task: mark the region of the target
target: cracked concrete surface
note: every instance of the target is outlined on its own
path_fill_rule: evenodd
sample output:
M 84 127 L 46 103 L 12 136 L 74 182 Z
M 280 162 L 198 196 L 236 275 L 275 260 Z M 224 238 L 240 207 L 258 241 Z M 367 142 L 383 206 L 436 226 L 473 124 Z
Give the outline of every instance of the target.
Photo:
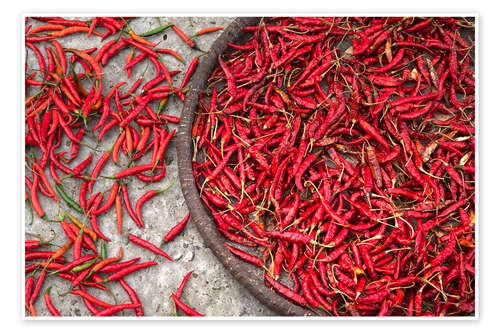
M 128 276 L 124 279 L 136 290 L 142 302 L 146 316 L 173 316 L 173 306 L 169 295 L 176 290 L 187 272 L 194 270 L 181 298 L 198 311 L 208 316 L 271 316 L 275 314 L 260 303 L 230 275 L 203 242 L 193 223 L 189 222 L 186 228 L 176 239 L 161 247 L 175 260 L 173 262 L 149 252 L 128 241 L 126 234 L 132 233 L 159 246 L 163 236 L 186 215 L 187 209 L 177 176 L 175 135 L 166 152 L 166 176 L 162 181 L 148 186 L 132 177 L 127 181 L 132 206 L 144 192 L 153 189 L 162 189 L 173 183 L 169 190 L 150 200 L 143 206 L 142 215 L 147 228 L 139 229 L 123 209 L 123 234 L 119 235 L 116 229 L 114 208 L 98 217 L 99 225 L 103 233 L 112 240 L 107 245 L 108 256 L 117 256 L 120 246 L 125 250 L 123 260 L 141 257 L 143 261 L 157 260 L 159 264 Z M 171 22 L 176 24 L 189 36 L 201 29 L 212 26 L 228 26 L 235 17 L 140 17 L 131 20 L 131 26 L 138 34 Z M 48 286 L 52 286 L 51 294 L 53 303 L 64 316 L 87 316 L 91 314 L 77 295 L 67 294 L 71 283 L 56 276 L 48 276 L 42 288 L 42 294 Z M 185 61 L 185 65 L 170 55 L 162 55 L 169 70 L 185 70 L 193 58 L 202 52 L 191 49 L 169 28 L 163 33 L 147 38 L 153 42 L 161 42 L 159 47 L 174 49 Z M 127 80 L 123 67 L 130 48 L 123 50 L 104 67 L 104 90 L 105 94 L 117 82 L 126 81 L 123 92 L 144 72 L 148 62 L 144 61 L 133 68 L 131 78 Z M 58 234 L 52 243 L 63 244 L 66 240 L 61 228 L 57 223 L 46 222 L 36 216 L 30 225 L 30 210 L 25 208 L 25 239 L 33 239 L 32 234 L 40 235 L 43 239 L 51 239 L 53 231 Z M 60 38 L 62 46 L 83 49 L 101 46 L 112 37 L 101 43 L 99 37 L 93 36 L 88 40 L 86 32 Z M 101 143 L 87 134 L 83 142 L 98 150 L 89 168 L 91 170 L 101 154 L 112 146 L 118 134 L 118 128 L 108 132 Z M 109 283 L 110 293 L 92 289 L 91 293 L 107 302 L 125 303 L 130 300 L 118 283 Z M 59 205 L 39 193 L 41 204 L 49 218 L 57 219 L 58 214 L 67 211 L 80 219 L 84 218 L 64 204 Z M 208 50 L 221 31 L 194 38 L 197 45 L 201 50 Z M 78 199 L 81 180 L 65 179 L 62 185 L 73 199 Z M 126 166 L 127 159 L 121 153 L 117 168 L 110 159 L 100 175 L 110 175 Z M 177 98 L 171 98 L 164 113 L 179 116 L 183 105 Z M 38 64 L 32 50 L 27 48 L 28 75 L 38 68 Z M 93 192 L 103 191 L 106 199 L 112 180 L 96 182 Z M 35 306 L 39 316 L 50 316 L 41 296 L 37 299 Z M 86 158 L 92 150 L 83 146 L 77 158 L 69 167 L 74 167 Z M 143 83 L 156 76 L 151 62 L 145 73 Z M 65 136 L 58 151 L 69 150 L 71 146 L 70 142 Z M 183 72 L 173 78 L 175 86 L 179 86 L 183 76 Z M 45 56 L 44 47 L 51 44 L 45 42 L 36 44 Z M 119 315 L 134 316 L 134 310 L 126 310 Z M 41 156 L 40 151 L 29 148 L 26 153 L 34 152 L 37 156 Z M 38 25 L 42 23 L 30 19 L 27 24 Z M 158 106 L 157 101 L 150 106 L 156 110 Z M 177 125 L 169 124 L 169 130 L 175 129 Z M 76 71 L 81 72 L 82 68 L 77 64 Z M 25 170 L 26 174 L 31 178 L 31 171 Z M 96 122 L 91 120 L 89 128 Z M 27 96 L 34 91 L 28 90 Z

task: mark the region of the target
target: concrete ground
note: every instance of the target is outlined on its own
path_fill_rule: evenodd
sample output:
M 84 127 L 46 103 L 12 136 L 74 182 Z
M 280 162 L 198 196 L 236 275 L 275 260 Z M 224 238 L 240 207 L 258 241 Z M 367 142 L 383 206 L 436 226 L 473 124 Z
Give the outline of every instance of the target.
M 121 246 L 124 251 L 123 261 L 141 256 L 142 261 L 156 260 L 159 264 L 128 276 L 125 280 L 136 290 L 142 302 L 146 316 L 173 316 L 173 306 L 169 295 L 176 290 L 187 272 L 194 270 L 181 298 L 199 312 L 208 316 L 271 316 L 275 314 L 260 303 L 232 277 L 204 244 L 193 223 L 189 222 L 185 230 L 173 241 L 161 247 L 174 259 L 174 263 L 153 254 L 128 241 L 125 233 L 132 233 L 159 246 L 163 236 L 188 213 L 178 180 L 174 137 L 166 152 L 166 177 L 158 183 L 148 186 L 134 178 L 129 179 L 128 187 L 132 205 L 145 192 L 152 189 L 162 189 L 173 183 L 169 190 L 150 200 L 143 206 L 142 215 L 147 228 L 139 230 L 124 209 L 123 216 L 123 235 L 118 235 L 115 223 L 115 212 L 113 208 L 99 217 L 99 224 L 103 233 L 112 240 L 107 245 L 108 257 L 116 256 Z M 142 17 L 131 20 L 131 27 L 139 34 L 172 21 L 190 36 L 202 28 L 214 26 L 227 26 L 233 21 L 233 17 Z M 42 288 L 43 293 L 47 287 L 52 286 L 51 294 L 54 305 L 65 316 L 89 316 L 90 313 L 78 296 L 66 293 L 70 290 L 69 282 L 56 276 L 48 276 Z M 163 54 L 163 58 L 169 70 L 185 70 L 192 59 L 201 53 L 190 48 L 170 29 L 147 40 L 161 43 L 158 47 L 174 49 L 185 59 L 185 65 L 170 55 Z M 147 61 L 135 66 L 129 81 L 122 69 L 130 49 L 121 51 L 104 69 L 104 94 L 117 82 L 126 81 L 125 90 L 146 70 Z M 39 235 L 43 239 L 50 239 L 56 233 L 53 243 L 61 245 L 67 241 L 58 223 L 47 222 L 35 216 L 31 224 L 30 210 L 25 208 L 25 239 L 34 239 L 33 234 Z M 59 39 L 63 47 L 82 49 L 101 46 L 111 38 L 102 43 L 99 37 L 93 36 L 88 40 L 86 32 Z M 100 155 L 111 147 L 118 134 L 117 128 L 105 135 L 102 142 L 98 143 L 96 139 L 86 135 L 83 141 L 89 146 L 98 150 L 89 169 L 93 168 Z M 92 290 L 92 294 L 107 302 L 128 303 L 129 298 L 117 282 L 109 284 L 110 293 Z M 63 203 L 59 206 L 53 201 L 39 194 L 41 204 L 49 218 L 57 219 L 58 214 L 67 211 L 80 219 L 84 218 Z M 194 38 L 200 50 L 208 50 L 221 31 Z M 72 198 L 77 199 L 82 181 L 68 178 L 62 184 Z M 183 105 L 177 98 L 171 98 L 164 113 L 179 116 Z M 110 160 L 100 175 L 111 175 L 125 166 L 126 158 L 121 154 L 118 168 Z M 38 64 L 32 50 L 27 48 L 28 75 L 38 68 Z M 39 316 L 49 316 L 41 294 L 34 304 Z M 100 181 L 95 184 L 93 191 L 109 191 L 112 181 Z M 79 157 L 69 167 L 74 167 L 88 156 L 91 150 L 83 145 Z M 143 83 L 156 76 L 151 62 L 145 73 Z M 70 150 L 71 143 L 66 138 L 58 150 Z M 174 85 L 178 87 L 183 77 L 182 73 L 174 77 Z M 126 310 L 120 314 L 128 317 L 134 315 L 133 310 Z M 38 48 L 45 54 L 44 47 L 50 43 L 37 43 Z M 29 19 L 27 24 L 39 25 L 43 23 Z M 34 152 L 41 157 L 40 151 L 28 149 L 27 153 Z M 169 130 L 176 129 L 176 125 L 169 124 Z M 81 66 L 77 65 L 76 72 L 82 72 Z M 150 106 L 157 110 L 157 103 Z M 25 172 L 31 179 L 31 171 Z M 28 91 L 27 96 L 34 92 Z

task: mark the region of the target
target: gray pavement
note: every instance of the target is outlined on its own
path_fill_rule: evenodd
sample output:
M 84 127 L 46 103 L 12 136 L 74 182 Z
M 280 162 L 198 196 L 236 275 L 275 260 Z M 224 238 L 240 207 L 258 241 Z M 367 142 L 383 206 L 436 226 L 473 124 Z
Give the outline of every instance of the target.
M 260 303 L 230 275 L 203 242 L 193 223 L 189 222 L 183 233 L 174 240 L 162 247 L 175 261 L 171 262 L 162 257 L 157 256 L 129 242 L 125 234 L 118 236 L 115 223 L 115 211 L 113 208 L 99 217 L 99 224 L 103 233 L 112 240 L 107 245 L 108 256 L 117 256 L 120 246 L 124 249 L 124 260 L 141 257 L 142 261 L 157 260 L 159 264 L 134 274 L 125 279 L 137 292 L 142 302 L 146 316 L 173 316 L 173 308 L 170 294 L 175 291 L 187 272 L 194 271 L 183 293 L 183 300 L 201 313 L 210 316 L 271 316 L 275 314 Z M 131 177 L 128 187 L 131 201 L 134 205 L 139 196 L 151 189 L 162 189 L 173 183 L 170 189 L 147 202 L 142 209 L 142 215 L 147 228 L 139 230 L 124 209 L 123 218 L 123 233 L 130 232 L 157 245 L 161 243 L 162 237 L 188 213 L 177 176 L 175 137 L 166 151 L 166 177 L 158 183 L 145 187 L 143 183 Z M 140 17 L 132 20 L 131 26 L 138 34 L 172 21 L 190 36 L 202 28 L 213 26 L 228 26 L 234 17 Z M 67 294 L 70 283 L 56 276 L 48 276 L 41 291 L 52 285 L 51 295 L 54 304 L 64 316 L 87 316 L 91 314 L 77 295 Z M 192 59 L 201 53 L 189 48 L 171 29 L 148 39 L 154 42 L 162 41 L 160 47 L 173 49 L 185 59 L 186 66 L 170 55 L 162 55 L 169 70 L 185 70 Z M 104 69 L 104 90 L 105 94 L 118 81 L 128 81 L 125 90 L 143 73 L 147 65 L 147 61 L 134 67 L 130 81 L 122 70 L 130 50 L 122 50 Z M 49 239 L 56 232 L 55 244 L 63 244 L 66 240 L 61 228 L 57 223 L 49 223 L 35 216 L 31 225 L 29 209 L 25 209 L 25 239 L 34 239 L 30 234 L 40 235 L 44 239 Z M 100 38 L 94 36 L 88 39 L 86 33 L 80 33 L 60 39 L 62 46 L 82 49 L 101 46 Z M 118 131 L 115 127 L 98 145 L 94 138 L 86 136 L 83 142 L 99 150 L 88 169 L 92 169 L 102 152 L 110 148 L 117 136 Z M 105 301 L 122 303 L 129 302 L 128 297 L 118 283 L 110 283 L 109 287 L 112 294 L 100 291 L 90 290 L 94 295 Z M 59 212 L 69 212 L 78 218 L 84 218 L 64 204 L 59 207 L 55 202 L 39 194 L 40 201 L 47 215 L 55 220 Z M 220 35 L 220 31 L 195 38 L 196 44 L 203 50 L 208 50 L 215 39 Z M 77 200 L 81 181 L 67 178 L 63 184 L 68 193 Z M 171 98 L 164 113 L 179 116 L 183 105 L 177 98 Z M 28 74 L 39 67 L 31 50 L 27 50 Z M 42 297 L 38 297 L 35 306 L 39 316 L 49 315 Z M 82 146 L 79 156 L 70 166 L 74 167 L 89 155 L 90 149 Z M 94 191 L 106 191 L 111 187 L 112 181 L 100 181 L 94 185 Z M 101 175 L 110 175 L 120 169 L 109 160 Z M 151 63 L 144 77 L 143 83 L 153 78 L 156 73 Z M 59 150 L 70 150 L 70 141 L 65 138 Z M 182 73 L 173 78 L 175 86 L 179 85 L 183 77 Z M 118 162 L 122 169 L 127 160 L 122 154 Z M 43 47 L 50 43 L 37 43 L 38 48 L 45 54 Z M 126 310 L 121 315 L 134 316 L 133 310 Z M 42 24 L 30 19 L 28 24 Z M 169 131 L 178 126 L 170 124 Z M 31 171 L 26 173 L 31 179 Z M 154 110 L 158 104 L 152 104 Z M 40 151 L 34 151 L 40 157 Z M 82 70 L 77 66 L 77 72 Z

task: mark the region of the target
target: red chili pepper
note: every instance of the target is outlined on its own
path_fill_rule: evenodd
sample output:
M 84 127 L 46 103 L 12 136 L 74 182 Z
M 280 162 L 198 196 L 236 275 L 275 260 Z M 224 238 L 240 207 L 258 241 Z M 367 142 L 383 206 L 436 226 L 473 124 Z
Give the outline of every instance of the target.
M 154 245 L 130 233 L 129 238 L 131 242 L 151 251 L 164 257 L 170 260 L 171 261 L 173 261 L 166 253 Z
M 149 191 L 144 194 L 137 200 L 135 210 L 136 216 L 141 227 L 145 227 L 141 214 L 141 209 L 144 203 L 151 198 L 169 189 L 172 185 L 168 186 L 168 187 L 161 190 L 153 190 Z
M 187 84 L 189 80 L 193 74 L 197 66 L 199 61 L 199 57 L 195 57 L 191 62 L 186 71 L 184 75 L 184 77 L 179 88 L 180 89 L 184 88 Z
M 45 305 L 46 303 L 47 308 L 52 315 L 58 317 L 62 316 L 61 315 L 60 313 L 55 307 L 52 303 L 51 299 L 50 298 L 50 291 L 51 287 L 48 287 L 44 295 Z
M 96 62 L 99 63 L 108 50 L 117 42 L 113 40 L 111 40 L 102 46 L 98 51 L 94 59 L 95 59 Z M 104 63 L 103 66 L 105 65 Z
M 58 269 L 59 272 L 65 272 L 70 270 L 75 267 L 80 265 L 93 259 L 97 258 L 97 255 L 93 254 L 94 255 L 89 255 L 83 256 L 77 259 L 76 259 L 69 263 L 63 266 Z
M 138 270 L 142 269 L 155 265 L 157 265 L 157 262 L 152 261 L 154 262 L 146 262 L 128 266 L 124 268 L 123 268 L 104 279 L 102 283 L 109 282 L 123 277 L 129 274 Z
M 137 308 L 141 306 L 141 304 L 137 303 L 139 304 L 122 304 L 114 305 L 105 309 L 101 310 L 93 315 L 97 317 L 106 316 L 110 316 L 117 312 L 122 311 L 128 309 L 133 309 Z
M 120 39 L 119 41 L 114 43 L 107 48 L 107 51 L 103 52 L 104 53 L 101 57 L 101 64 L 106 67 L 107 62 L 118 53 L 119 50 L 127 45 L 127 40 L 125 39 Z M 111 42 L 109 42 L 105 45 L 107 45 Z M 100 54 L 97 54 L 96 56 L 96 57 Z
M 31 275 L 29 276 L 28 276 L 25 282 L 25 306 L 28 311 L 29 311 L 30 304 L 29 300 L 31 296 L 33 289 L 34 281 L 34 277 L 35 276 Z
M 138 99 L 139 104 L 131 111 L 129 113 L 120 123 L 119 126 L 121 127 L 125 127 L 143 111 L 149 101 L 150 97 L 149 95 L 145 96 L 147 97 L 141 98 L 138 96 L 136 96 L 137 101 Z
M 113 177 L 110 178 L 115 179 L 120 179 L 135 175 L 138 173 L 144 172 L 149 170 L 153 170 L 154 166 L 153 164 L 146 164 L 144 165 L 140 165 L 126 169 L 116 173 Z
M 243 260 L 256 266 L 259 267 L 263 264 L 261 259 L 236 248 L 226 243 L 224 244 L 229 250 L 229 251 Z
M 133 304 L 137 304 L 140 306 L 135 307 L 136 316 L 141 317 L 139 316 L 144 316 L 144 310 L 143 310 L 141 302 L 137 294 L 134 289 L 127 284 L 124 279 L 120 279 L 118 280 L 120 284 L 127 293 L 129 296 L 130 300 Z
M 52 37 L 56 37 L 58 38 L 66 36 L 72 34 L 80 32 L 87 32 L 90 30 L 89 27 L 81 26 L 72 26 L 74 27 L 69 27 L 61 30 L 55 31 L 54 30 L 51 34 Z M 94 30 L 93 33 L 94 34 L 98 36 L 102 37 L 102 34 Z
M 45 280 L 46 274 L 47 276 L 47 271 L 44 269 L 40 274 L 38 278 L 34 284 L 33 290 L 30 296 L 29 300 L 29 304 L 33 304 L 37 298 L 40 291 Z
M 46 69 L 45 62 L 44 58 L 42 54 L 36 46 L 29 42 L 24 43 L 30 48 L 31 48 L 36 55 L 38 60 L 39 66 L 39 70 L 42 77 L 45 77 Z
M 171 294 L 171 296 L 175 303 L 177 307 L 178 307 L 185 313 L 189 316 L 198 316 L 202 317 L 204 316 L 193 309 L 189 307 L 180 300 L 175 294 Z
M 197 32 L 196 32 L 194 36 L 198 36 L 209 33 L 225 29 L 222 27 L 208 27 L 210 28 L 205 28 L 200 30 Z
M 180 29 L 176 26 L 169 22 L 168 24 L 171 25 L 172 28 L 177 35 L 187 44 L 192 48 L 196 46 L 195 45 L 193 41 Z
M 33 185 L 30 191 L 30 198 L 32 206 L 35 211 L 39 217 L 44 218 L 45 214 L 39 202 L 37 194 L 38 189 L 39 181 L 38 175 L 35 174 L 34 178 Z
M 122 195 L 124 201 L 125 207 L 129 215 L 132 219 L 138 226 L 139 227 L 141 227 L 141 223 L 136 216 L 132 208 L 129 197 L 127 187 L 127 185 L 123 184 L 120 186 Z
M 45 41 L 51 40 L 55 38 L 56 37 L 48 36 L 25 36 L 25 41 L 28 42 L 33 43 Z
M 176 52 L 174 50 L 168 49 L 166 49 L 160 48 L 156 50 L 156 52 L 161 53 L 168 54 L 173 56 L 177 59 L 182 63 L 184 64 L 185 63 L 183 58 Z
M 119 190 L 119 183 L 115 182 L 112 186 L 108 197 L 104 204 L 100 207 L 96 209 L 91 213 L 94 215 L 99 215 L 109 210 L 115 202 L 116 196 Z
M 297 232 L 292 232 L 284 231 L 286 232 L 272 231 L 266 231 L 263 235 L 267 237 L 281 239 L 286 241 L 303 243 L 305 244 L 309 243 L 312 239 L 308 236 Z
M 156 44 L 151 42 L 139 36 L 129 27 L 129 29 L 128 31 L 132 39 L 133 39 L 139 43 L 143 44 L 144 45 L 152 47 L 156 47 L 158 44 L 157 42 Z
M 116 197 L 115 201 L 116 217 L 116 222 L 118 234 L 122 235 L 122 223 L 123 225 L 122 216 L 122 208 L 120 195 L 118 194 Z
M 37 163 L 34 163 L 32 167 L 33 167 L 34 171 L 36 171 L 37 172 L 45 187 L 55 201 L 60 202 L 56 194 L 43 170 Z
M 163 163 L 164 155 L 167 147 L 169 143 L 174 135 L 176 131 L 175 129 L 170 132 L 167 135 L 164 140 L 162 140 L 155 156 L 155 166 Z
M 387 150 L 385 151 L 390 151 L 389 146 L 385 138 L 370 124 L 366 121 L 362 119 L 358 119 L 358 123 L 363 130 L 367 132 L 370 136 L 380 143 Z
M 29 303 L 29 311 L 31 316 L 36 317 L 37 315 L 36 311 L 34 307 L 33 303 Z
M 190 213 L 188 211 L 188 214 L 177 224 L 163 237 L 163 243 L 166 243 L 174 239 L 177 235 L 181 233 L 187 224 L 187 221 L 188 223 L 190 217 Z
M 228 91 L 230 96 L 235 97 L 237 94 L 236 85 L 234 77 L 227 65 L 225 64 L 220 55 L 219 54 L 218 60 L 220 65 L 223 70 L 226 77 L 226 81 L 228 86 Z
M 64 25 L 56 24 L 47 24 L 43 25 L 40 25 L 31 29 L 28 33 L 32 34 L 49 30 L 61 30 L 65 28 L 65 26 Z
M 264 277 L 267 282 L 278 292 L 292 301 L 297 303 L 300 305 L 305 306 L 307 303 L 306 299 L 302 296 L 301 295 L 296 293 L 292 290 L 277 281 L 276 281 L 266 274 L 264 274 Z
M 182 294 L 182 292 L 189 278 L 194 271 L 191 271 L 186 274 L 178 288 L 175 294 L 178 298 L 180 298 Z

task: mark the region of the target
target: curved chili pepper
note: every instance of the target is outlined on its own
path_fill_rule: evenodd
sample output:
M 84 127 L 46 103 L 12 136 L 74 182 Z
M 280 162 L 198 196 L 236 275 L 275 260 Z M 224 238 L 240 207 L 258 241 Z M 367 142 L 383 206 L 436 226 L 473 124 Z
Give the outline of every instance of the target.
M 139 303 L 137 303 L 132 304 L 120 304 L 111 306 L 100 311 L 94 314 L 94 316 L 98 317 L 105 316 L 110 316 L 117 312 L 129 309 L 139 308 L 142 305 Z
M 129 274 L 138 270 L 142 269 L 155 265 L 157 265 L 157 262 L 151 261 L 153 262 L 148 262 L 140 263 L 135 265 L 131 265 L 127 267 L 123 268 L 104 279 L 102 283 L 109 282 L 123 277 Z
M 101 207 L 97 208 L 97 205 L 94 206 L 98 209 L 95 209 L 92 213 L 92 215 L 99 215 L 107 211 L 115 202 L 116 197 L 120 187 L 119 183 L 115 182 L 114 182 L 112 186 L 109 194 L 107 200 L 103 203 Z
M 224 244 L 229 250 L 229 251 L 238 257 L 245 261 L 254 265 L 258 267 L 262 266 L 263 263 L 261 259 L 236 248 L 226 243 Z
M 228 91 L 230 96 L 235 97 L 237 94 L 236 85 L 235 80 L 233 75 L 230 71 L 228 67 L 222 59 L 220 55 L 219 54 L 218 60 L 220 65 L 223 70 L 226 77 L 226 81 L 228 86 Z
M 124 279 L 118 279 L 119 283 L 129 296 L 130 300 L 133 304 L 139 304 L 139 306 L 135 307 L 136 316 L 144 316 L 144 310 L 143 310 L 141 302 L 137 294 L 134 289 L 127 284 Z
M 176 305 L 177 306 L 185 313 L 189 316 L 200 316 L 200 317 L 204 316 L 193 309 L 189 307 L 179 299 L 176 295 L 177 294 L 171 294 L 171 296 L 173 299 Z
M 140 222 L 141 227 L 145 227 L 145 226 L 142 219 L 141 213 L 141 209 L 144 203 L 151 198 L 169 189 L 173 185 L 169 185 L 169 186 L 161 190 L 153 190 L 149 191 L 144 194 L 137 200 L 135 208 L 136 217 L 137 217 L 139 224 Z
M 122 262 L 111 264 L 109 264 L 100 269 L 100 272 L 103 273 L 109 273 L 120 270 L 134 264 L 135 263 L 141 259 L 139 258 L 135 258 L 130 260 Z
M 110 304 L 100 300 L 84 291 L 81 289 L 73 289 L 72 292 L 72 294 L 77 295 L 88 300 L 89 301 L 94 304 L 105 308 L 110 308 L 114 306 Z
M 151 251 L 164 257 L 170 260 L 171 261 L 173 261 L 166 253 L 154 245 L 130 233 L 129 238 L 131 242 Z
M 188 223 L 190 217 L 190 213 L 188 211 L 188 214 L 177 224 L 164 236 L 162 242 L 166 243 L 172 240 L 179 234 L 180 234 L 187 224 L 187 221 Z

